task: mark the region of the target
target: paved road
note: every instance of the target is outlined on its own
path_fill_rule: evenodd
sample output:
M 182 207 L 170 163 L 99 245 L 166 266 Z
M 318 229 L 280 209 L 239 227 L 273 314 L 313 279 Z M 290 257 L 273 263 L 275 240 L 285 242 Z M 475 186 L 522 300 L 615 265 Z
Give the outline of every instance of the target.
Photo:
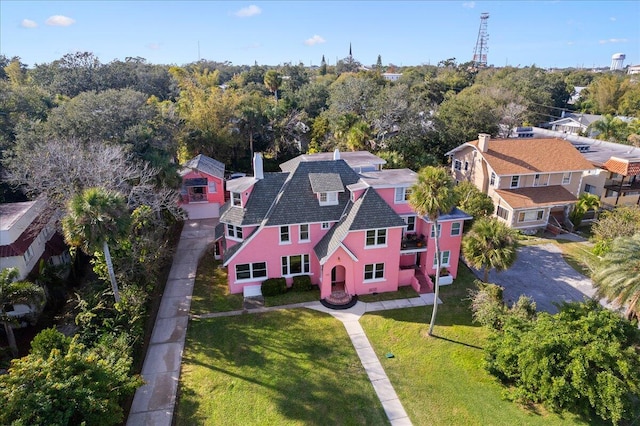
M 555 314 L 558 310 L 554 303 L 577 301 L 582 301 L 586 298 L 590 298 L 595 294 L 595 290 L 590 279 L 580 274 L 567 264 L 562 257 L 560 248 L 554 244 L 542 244 L 522 247 L 518 250 L 518 257 L 514 265 L 507 270 L 499 273 L 491 271 L 489 275 L 489 282 L 495 283 L 504 287 L 504 301 L 510 305 L 516 301 L 523 294 L 531 297 L 535 300 L 538 311 L 544 311 Z

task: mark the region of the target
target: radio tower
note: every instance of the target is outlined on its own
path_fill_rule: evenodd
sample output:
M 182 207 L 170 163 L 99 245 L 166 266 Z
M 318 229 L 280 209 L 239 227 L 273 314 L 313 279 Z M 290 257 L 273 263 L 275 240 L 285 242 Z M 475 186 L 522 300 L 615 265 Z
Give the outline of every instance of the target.
M 489 13 L 482 13 L 480 19 L 480 24 L 472 62 L 473 62 L 475 68 L 482 68 L 487 66 L 488 37 L 487 28 L 487 22 L 489 17 Z

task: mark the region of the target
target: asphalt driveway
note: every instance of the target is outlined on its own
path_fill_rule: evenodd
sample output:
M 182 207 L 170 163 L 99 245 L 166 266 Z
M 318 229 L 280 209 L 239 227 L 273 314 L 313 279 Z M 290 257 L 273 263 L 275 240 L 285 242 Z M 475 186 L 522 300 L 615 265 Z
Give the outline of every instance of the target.
M 513 304 L 522 294 L 529 296 L 536 302 L 537 310 L 552 313 L 559 312 L 554 303 L 582 301 L 586 298 L 590 298 L 595 294 L 595 290 L 590 279 L 577 272 L 565 262 L 562 257 L 560 248 L 554 244 L 543 244 L 522 247 L 518 249 L 518 256 L 514 265 L 507 270 L 499 273 L 491 270 L 488 281 L 504 287 L 504 301 L 509 305 Z

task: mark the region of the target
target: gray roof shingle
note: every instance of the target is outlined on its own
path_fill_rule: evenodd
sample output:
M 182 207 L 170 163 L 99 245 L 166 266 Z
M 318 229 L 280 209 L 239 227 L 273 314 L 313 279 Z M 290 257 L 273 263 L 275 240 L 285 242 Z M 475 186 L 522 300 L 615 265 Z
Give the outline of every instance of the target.
M 301 223 L 325 222 L 338 221 L 341 217 L 349 200 L 349 194 L 345 192 L 338 193 L 338 205 L 320 206 L 317 198 L 312 189 L 309 175 L 314 173 L 339 175 L 342 185 L 347 186 L 358 182 L 359 177 L 344 160 L 300 162 L 289 176 L 268 216 L 266 226 L 272 226 Z
M 212 176 L 215 176 L 223 179 L 224 177 L 225 165 L 222 163 L 203 154 L 200 154 L 195 157 L 187 162 L 184 166 L 186 168 L 198 170 L 208 174 Z
M 309 179 L 313 193 L 317 193 L 330 192 L 344 192 L 344 186 L 341 179 L 339 174 L 333 173 L 309 173 Z
M 230 200 L 221 207 L 220 221 L 238 226 L 257 225 L 263 221 L 286 180 L 289 174 L 287 173 L 265 173 L 263 179 L 257 180 L 246 204 L 244 208 L 237 206 L 232 206 Z

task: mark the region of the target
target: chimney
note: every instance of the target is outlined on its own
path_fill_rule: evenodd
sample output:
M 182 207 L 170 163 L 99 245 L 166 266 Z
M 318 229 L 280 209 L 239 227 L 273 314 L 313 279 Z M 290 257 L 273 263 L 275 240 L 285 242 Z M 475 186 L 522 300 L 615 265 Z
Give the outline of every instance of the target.
M 481 152 L 487 152 L 490 138 L 490 134 L 480 133 L 478 136 L 478 147 Z
M 262 158 L 260 153 L 255 153 L 254 156 L 253 160 L 254 178 L 259 180 L 264 179 L 263 167 L 263 163 Z
M 333 160 L 339 160 L 340 158 L 340 153 L 338 148 L 337 147 L 334 151 L 333 156 Z

